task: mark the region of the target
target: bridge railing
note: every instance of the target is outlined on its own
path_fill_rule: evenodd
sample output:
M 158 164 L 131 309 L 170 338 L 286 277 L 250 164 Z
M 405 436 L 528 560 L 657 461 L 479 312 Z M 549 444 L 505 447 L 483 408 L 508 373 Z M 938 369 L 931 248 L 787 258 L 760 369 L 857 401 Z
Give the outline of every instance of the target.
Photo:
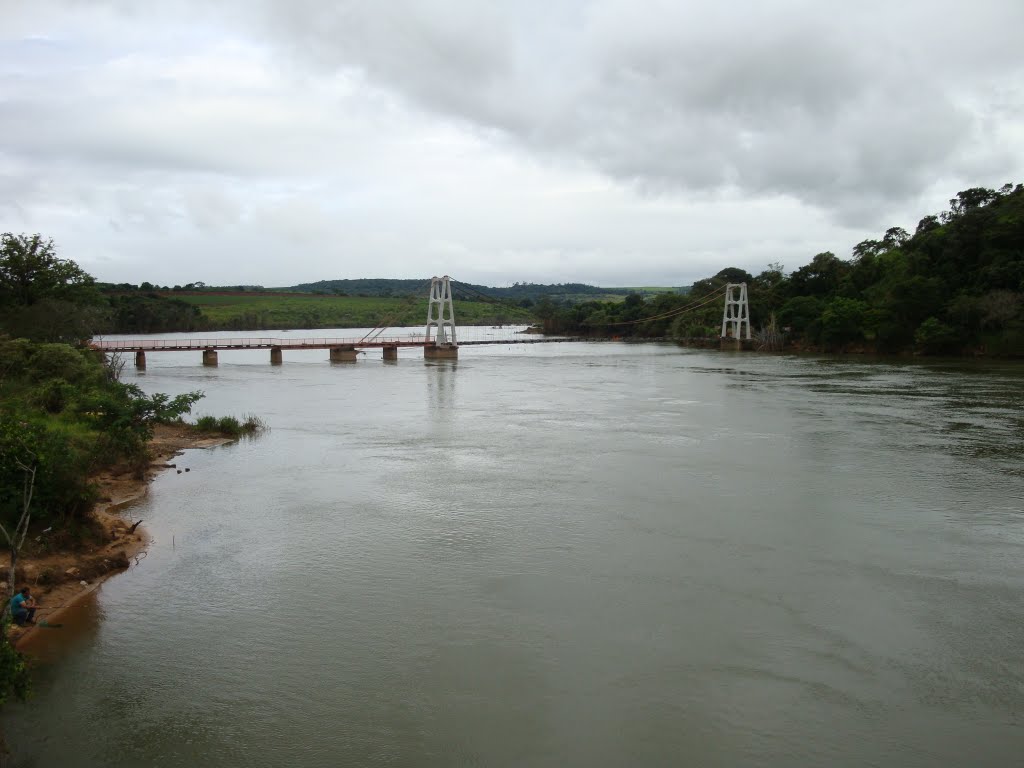
M 302 339 L 265 337 L 218 338 L 160 339 L 104 339 L 94 340 L 90 346 L 95 349 L 106 351 L 131 350 L 185 350 L 234 348 L 234 349 L 279 347 L 284 348 L 321 348 L 351 346 L 378 346 L 390 344 L 403 345 L 422 345 L 427 341 L 424 335 L 415 336 L 362 338 L 306 338 Z

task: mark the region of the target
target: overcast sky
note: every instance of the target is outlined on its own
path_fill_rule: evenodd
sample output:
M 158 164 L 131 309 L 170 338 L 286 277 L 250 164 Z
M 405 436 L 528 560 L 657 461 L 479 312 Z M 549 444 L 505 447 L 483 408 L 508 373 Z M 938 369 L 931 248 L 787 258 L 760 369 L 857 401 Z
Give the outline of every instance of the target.
M 959 189 L 1024 181 L 1024 1 L 776 2 L 626 0 L 485 2 L 481 0 L 191 0 L 99 2 L 0 0 L 0 231 L 40 232 L 100 281 L 286 285 L 323 279 L 449 275 L 473 283 L 584 282 L 601 285 L 685 285 L 731 265 L 757 272 L 773 261 L 794 270 L 825 249 L 847 258 L 853 245 L 896 224 L 912 231 L 922 216 L 940 211 Z

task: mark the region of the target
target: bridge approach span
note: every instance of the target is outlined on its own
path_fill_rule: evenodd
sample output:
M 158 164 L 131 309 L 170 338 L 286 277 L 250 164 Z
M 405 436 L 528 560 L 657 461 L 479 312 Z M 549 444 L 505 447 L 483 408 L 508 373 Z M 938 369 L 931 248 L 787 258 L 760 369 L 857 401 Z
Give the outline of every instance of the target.
M 105 353 L 134 353 L 136 368 L 146 368 L 146 352 L 200 351 L 204 365 L 217 366 L 219 350 L 270 349 L 270 363 L 276 365 L 283 363 L 283 350 L 299 350 L 328 349 L 331 362 L 349 362 L 357 360 L 359 351 L 372 348 L 382 349 L 384 360 L 397 360 L 398 348 L 422 348 L 426 359 L 454 359 L 457 355 L 457 345 L 439 343 L 426 336 L 383 337 L 361 338 L 287 338 L 265 337 L 239 338 L 149 339 L 102 339 L 93 341 L 90 345 L 92 349 Z M 547 343 L 588 340 L 580 337 L 497 339 L 463 341 L 459 346 Z

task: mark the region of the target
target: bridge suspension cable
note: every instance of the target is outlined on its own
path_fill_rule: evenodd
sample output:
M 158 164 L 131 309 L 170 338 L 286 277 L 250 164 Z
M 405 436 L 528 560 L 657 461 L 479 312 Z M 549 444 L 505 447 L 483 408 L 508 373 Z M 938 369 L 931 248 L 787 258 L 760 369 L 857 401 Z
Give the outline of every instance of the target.
M 629 321 L 624 321 L 608 323 L 603 323 L 602 325 L 612 326 L 637 324 L 679 315 L 698 309 L 708 304 L 721 298 L 725 295 L 725 289 L 723 288 L 716 291 L 704 300 L 683 306 L 662 314 Z
M 383 319 L 360 340 L 363 341 L 372 341 L 381 335 L 387 328 L 391 326 L 394 320 L 408 312 L 418 300 L 417 293 L 409 293 L 406 297 L 404 303 L 396 310 Z M 423 282 L 424 287 L 429 286 L 430 282 Z

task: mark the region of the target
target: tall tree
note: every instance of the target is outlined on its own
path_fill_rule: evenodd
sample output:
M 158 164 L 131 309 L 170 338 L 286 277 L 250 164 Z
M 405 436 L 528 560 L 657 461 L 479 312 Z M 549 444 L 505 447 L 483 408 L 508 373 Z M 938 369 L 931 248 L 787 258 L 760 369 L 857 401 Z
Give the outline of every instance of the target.
M 59 341 L 74 342 L 90 336 L 105 324 L 105 300 L 96 287 L 94 279 L 72 261 L 57 257 L 52 240 L 45 240 L 38 234 L 29 236 L 6 233 L 0 235 L 0 308 L 0 327 L 9 334 L 39 341 Z
M 95 280 L 72 261 L 58 258 L 52 240 L 44 240 L 38 233 L 30 236 L 4 233 L 0 236 L 0 299 L 17 305 L 30 306 L 43 299 L 51 299 L 97 303 L 100 297 L 94 286 Z

